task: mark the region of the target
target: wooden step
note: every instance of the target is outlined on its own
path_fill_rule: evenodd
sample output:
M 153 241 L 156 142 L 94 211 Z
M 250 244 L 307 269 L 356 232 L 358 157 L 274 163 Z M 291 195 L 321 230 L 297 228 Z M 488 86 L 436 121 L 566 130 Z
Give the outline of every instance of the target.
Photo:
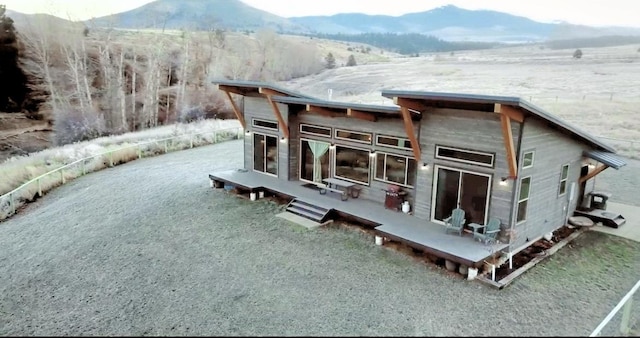
M 320 223 L 324 222 L 326 217 L 330 210 L 328 209 L 317 206 L 310 203 L 294 199 L 289 204 L 286 209 L 287 211 L 300 216 L 307 218 L 316 222 Z

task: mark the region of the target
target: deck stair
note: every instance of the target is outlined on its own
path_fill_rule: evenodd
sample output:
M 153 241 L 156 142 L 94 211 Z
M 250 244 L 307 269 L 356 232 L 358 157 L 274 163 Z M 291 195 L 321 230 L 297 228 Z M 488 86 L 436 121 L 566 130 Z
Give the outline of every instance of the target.
M 301 216 L 316 222 L 321 223 L 325 222 L 330 210 L 298 199 L 294 198 L 287 206 L 286 210 L 297 215 Z

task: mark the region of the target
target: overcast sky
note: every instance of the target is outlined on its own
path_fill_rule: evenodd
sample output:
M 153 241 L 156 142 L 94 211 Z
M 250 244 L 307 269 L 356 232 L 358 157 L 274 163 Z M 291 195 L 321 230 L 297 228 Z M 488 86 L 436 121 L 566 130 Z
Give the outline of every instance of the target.
M 241 0 L 252 6 L 283 17 L 317 15 L 330 15 L 338 13 L 358 12 L 368 14 L 401 15 L 407 13 L 424 11 L 448 4 L 468 9 L 489 9 L 527 17 L 537 21 L 546 22 L 562 21 L 571 23 L 598 26 L 623 26 L 640 27 L 640 19 L 639 14 L 640 2 L 636 0 L 369 0 Z M 9 9 L 25 13 L 47 13 L 74 20 L 81 20 L 126 11 L 153 1 L 151 0 L 0 0 L 0 4 L 5 4 Z

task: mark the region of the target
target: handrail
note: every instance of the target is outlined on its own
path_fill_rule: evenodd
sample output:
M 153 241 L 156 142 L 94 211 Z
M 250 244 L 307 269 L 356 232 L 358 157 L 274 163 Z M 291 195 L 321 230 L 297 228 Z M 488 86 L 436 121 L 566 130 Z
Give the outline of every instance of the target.
M 41 196 L 43 195 L 40 183 L 42 179 L 60 171 L 61 179 L 61 184 L 65 184 L 64 169 L 71 167 L 82 162 L 82 175 L 86 175 L 84 164 L 85 161 L 98 157 L 109 155 L 109 166 L 112 167 L 114 166 L 112 155 L 115 152 L 132 148 L 138 148 L 138 159 L 142 157 L 142 153 L 140 147 L 147 145 L 161 142 L 165 142 L 164 147 L 164 153 L 168 153 L 168 141 L 173 139 L 182 138 L 186 136 L 190 136 L 190 148 L 193 148 L 193 136 L 204 134 L 208 134 L 213 132 L 214 138 L 213 144 L 217 143 L 217 135 L 221 132 L 235 132 L 238 139 L 240 139 L 243 132 L 243 127 L 235 127 L 237 128 L 215 129 L 211 131 L 185 134 L 138 143 L 110 150 L 97 154 L 85 157 L 59 167 L 38 176 L 24 183 L 18 187 L 0 196 L 0 201 L 4 201 L 6 197 L 9 198 L 9 204 L 11 208 L 11 212 L 5 217 L 7 218 L 16 213 L 16 207 L 14 199 L 14 195 L 30 185 L 34 183 L 38 183 L 38 195 Z M 0 214 L 0 221 L 4 218 Z

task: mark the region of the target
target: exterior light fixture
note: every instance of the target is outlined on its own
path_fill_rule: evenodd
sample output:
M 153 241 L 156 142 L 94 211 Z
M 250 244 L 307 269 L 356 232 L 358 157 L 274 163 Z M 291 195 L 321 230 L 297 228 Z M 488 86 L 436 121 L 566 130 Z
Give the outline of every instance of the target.
M 429 163 L 425 162 L 423 163 L 422 164 L 421 169 L 426 170 L 430 169 L 429 168 Z
M 501 186 L 505 186 L 508 185 L 508 177 L 502 177 L 499 183 Z
M 336 145 L 335 147 L 335 144 L 331 143 L 333 144 L 330 144 L 330 148 L 333 149 L 335 149 Z
M 282 143 L 284 143 L 288 140 L 284 137 L 281 137 L 280 142 Z
M 370 157 L 375 157 L 376 155 L 375 149 L 374 151 L 373 149 L 370 153 Z

